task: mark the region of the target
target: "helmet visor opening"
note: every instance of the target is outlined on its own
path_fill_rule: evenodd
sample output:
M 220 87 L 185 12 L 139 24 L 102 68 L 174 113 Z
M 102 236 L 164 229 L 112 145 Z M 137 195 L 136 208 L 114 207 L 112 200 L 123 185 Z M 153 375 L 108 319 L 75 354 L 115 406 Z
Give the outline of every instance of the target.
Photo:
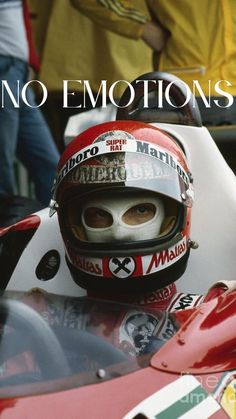
M 182 215 L 183 206 L 171 199 L 152 192 L 129 188 L 107 188 L 109 189 L 96 190 L 85 195 L 78 195 L 67 202 L 63 207 L 63 223 L 67 233 L 73 240 L 92 244 L 101 243 L 127 243 L 161 239 L 168 235 L 174 230 L 178 220 Z

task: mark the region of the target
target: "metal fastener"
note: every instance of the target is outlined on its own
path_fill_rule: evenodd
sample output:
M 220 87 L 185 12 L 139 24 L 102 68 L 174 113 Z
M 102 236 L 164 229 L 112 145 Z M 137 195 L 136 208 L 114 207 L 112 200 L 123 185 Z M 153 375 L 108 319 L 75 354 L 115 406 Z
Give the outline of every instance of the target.
M 101 379 L 105 378 L 106 374 L 106 371 L 103 369 L 99 369 L 96 374 L 98 378 L 102 378 Z

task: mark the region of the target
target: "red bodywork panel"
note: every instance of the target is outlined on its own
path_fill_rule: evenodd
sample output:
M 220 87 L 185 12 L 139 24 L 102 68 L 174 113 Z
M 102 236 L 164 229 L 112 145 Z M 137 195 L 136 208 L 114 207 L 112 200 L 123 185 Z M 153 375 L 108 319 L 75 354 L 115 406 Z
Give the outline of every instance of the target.
M 0 228 L 0 237 L 11 231 L 19 231 L 31 229 L 36 228 L 34 229 L 38 228 L 39 225 L 41 221 L 40 217 L 36 215 L 31 215 L 26 218 L 8 227 L 6 227 Z
M 235 356 L 236 346 L 236 334 L 231 332 L 235 330 L 236 318 L 235 306 L 236 304 L 236 290 L 232 292 L 227 292 L 205 304 L 204 303 L 195 310 L 181 329 L 177 333 L 152 359 L 151 363 L 153 367 L 170 372 L 179 373 L 187 372 L 191 374 L 213 373 L 236 369 L 236 360 Z
M 138 404 L 164 386 L 178 378 L 177 375 L 168 374 L 149 368 L 147 368 L 140 371 L 118 378 L 95 385 L 89 385 L 81 388 L 69 390 L 52 394 L 42 395 L 18 399 L 8 399 L 0 401 L 0 413 L 1 419 L 59 419 L 81 419 L 89 419 L 93 418 L 110 419 L 120 419 Z M 229 417 L 221 410 L 210 416 L 212 419 L 223 419 Z M 207 385 L 207 376 L 200 378 L 200 382 L 208 391 L 211 390 Z

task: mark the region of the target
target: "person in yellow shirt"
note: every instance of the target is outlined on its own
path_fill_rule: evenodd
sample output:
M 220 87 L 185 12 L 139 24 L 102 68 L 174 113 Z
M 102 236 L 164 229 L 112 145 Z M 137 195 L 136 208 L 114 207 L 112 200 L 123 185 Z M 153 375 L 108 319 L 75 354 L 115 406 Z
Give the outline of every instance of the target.
M 95 99 L 98 95 L 97 106 L 101 105 L 101 96 L 99 92 L 101 80 L 106 80 L 107 92 L 111 85 L 120 80 L 131 82 L 139 75 L 151 71 L 152 67 L 152 49 L 141 39 L 129 39 L 105 29 L 79 11 L 74 9 L 70 2 L 62 0 L 45 0 L 41 3 L 37 0 L 29 0 L 32 18 L 33 32 L 37 49 L 41 59 L 41 68 L 37 78 L 46 85 L 48 97 L 44 107 L 48 122 L 61 150 L 63 148 L 62 139 L 65 127 L 70 115 L 85 111 L 92 108 L 87 94 L 84 101 L 84 90 L 83 81 L 87 79 Z M 151 17 L 144 1 L 138 0 L 134 3 L 142 10 L 136 14 L 136 19 L 130 22 L 130 35 L 132 30 L 138 31 Z M 63 108 L 63 80 L 68 80 L 68 90 L 76 94 L 69 96 L 67 108 Z M 119 82 L 115 88 L 114 95 L 118 100 L 127 84 Z
M 203 124 L 236 124 L 236 105 L 229 102 L 229 97 L 220 91 L 226 92 L 232 96 L 236 96 L 236 1 L 230 0 L 145 0 L 152 19 L 143 16 L 142 22 L 136 18 L 142 13 L 137 3 L 127 0 L 88 0 L 84 2 L 80 0 L 70 0 L 75 8 L 90 17 L 93 21 L 114 32 L 129 38 L 142 39 L 151 47 L 154 53 L 154 70 L 175 74 L 187 84 L 197 97 L 203 119 Z M 194 79 L 198 81 L 198 86 L 193 83 Z M 220 102 L 214 103 L 221 96 Z M 203 94 L 206 99 L 202 100 Z

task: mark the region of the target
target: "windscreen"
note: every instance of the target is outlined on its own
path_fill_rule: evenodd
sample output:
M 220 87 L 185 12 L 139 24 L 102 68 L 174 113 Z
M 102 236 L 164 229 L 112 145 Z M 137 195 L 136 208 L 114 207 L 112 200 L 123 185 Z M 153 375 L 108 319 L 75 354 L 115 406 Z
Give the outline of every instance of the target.
M 1 397 L 44 393 L 67 389 L 100 382 L 124 375 L 148 366 L 151 358 L 176 332 L 179 327 L 174 315 L 155 310 L 82 297 L 76 298 L 58 296 L 38 291 L 34 291 L 27 294 L 8 292 L 7 296 L 0 300 L 1 329 L 0 344 L 0 393 Z

